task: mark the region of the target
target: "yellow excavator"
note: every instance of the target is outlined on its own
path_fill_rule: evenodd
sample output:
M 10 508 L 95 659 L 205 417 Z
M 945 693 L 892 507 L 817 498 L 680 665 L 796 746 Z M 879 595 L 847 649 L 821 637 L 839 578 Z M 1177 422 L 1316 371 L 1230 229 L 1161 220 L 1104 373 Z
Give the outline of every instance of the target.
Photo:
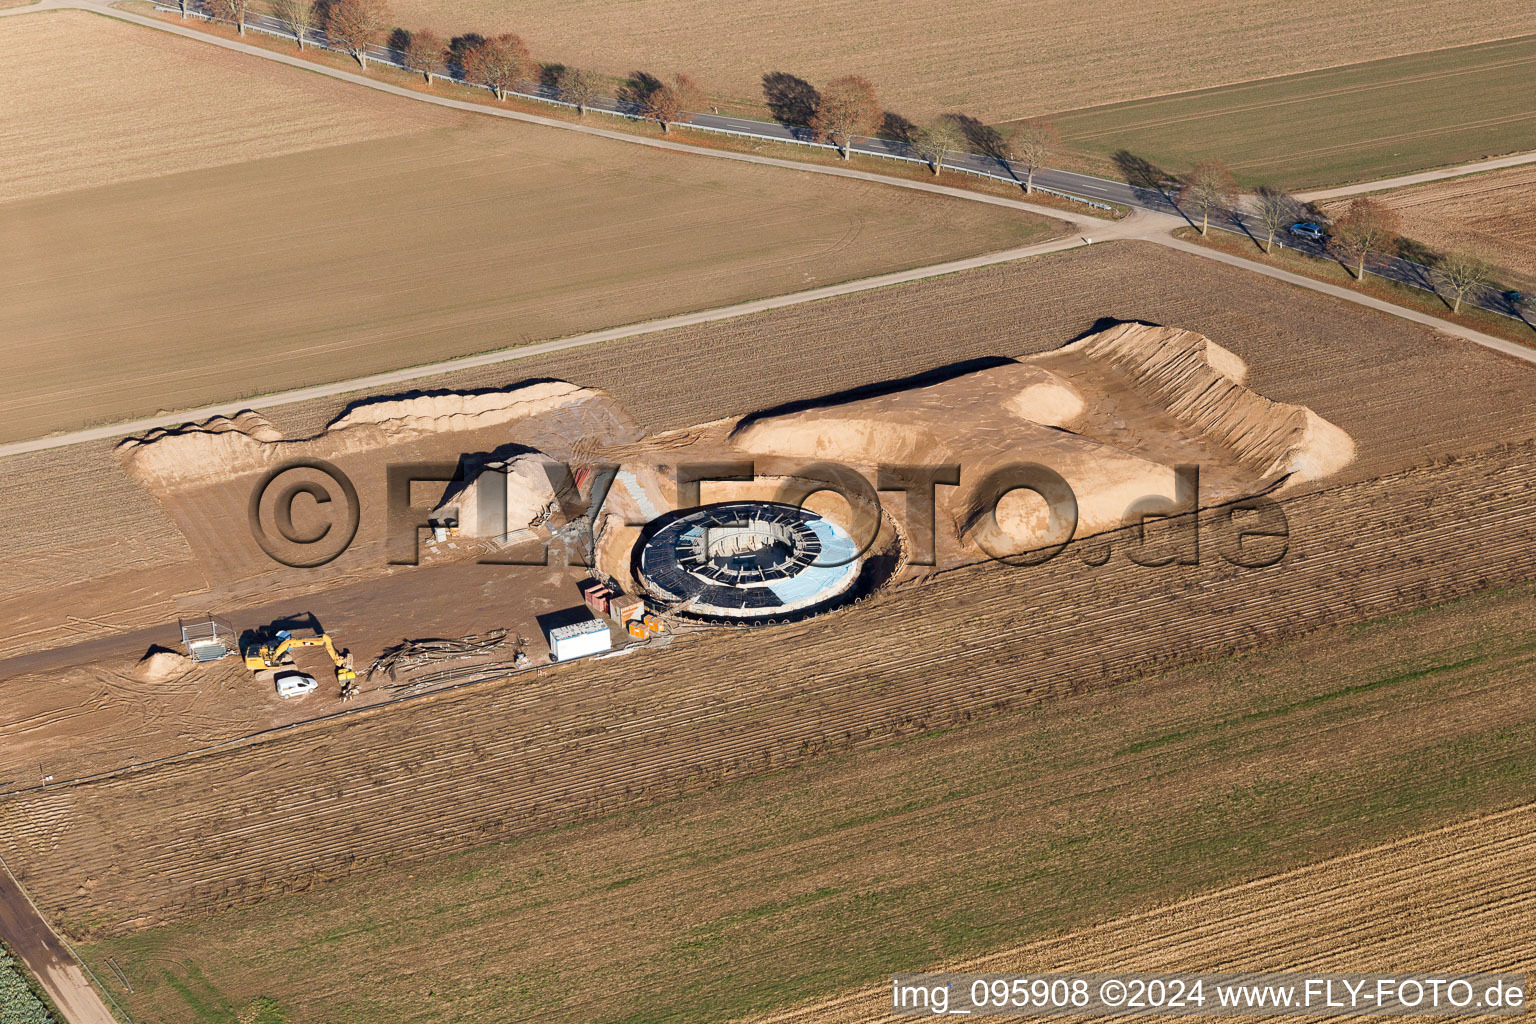
M 253 671 L 279 668 L 292 662 L 291 652 L 297 648 L 323 647 L 335 665 L 335 677 L 340 685 L 343 699 L 350 698 L 356 691 L 356 674 L 350 652 L 345 650 L 339 652 L 328 633 L 320 632 L 310 637 L 294 637 L 290 631 L 283 630 L 275 633 L 270 641 L 246 647 L 242 652 L 246 666 Z

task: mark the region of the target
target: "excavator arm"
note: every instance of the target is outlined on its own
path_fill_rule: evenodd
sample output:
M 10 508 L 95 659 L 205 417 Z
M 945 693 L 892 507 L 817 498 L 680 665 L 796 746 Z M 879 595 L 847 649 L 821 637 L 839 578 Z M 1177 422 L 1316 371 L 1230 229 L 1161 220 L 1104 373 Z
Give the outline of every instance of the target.
M 350 688 L 346 685 L 357 679 L 349 651 L 338 651 L 329 633 L 322 633 L 312 637 L 295 637 L 284 631 L 277 634 L 277 644 L 263 644 L 258 647 L 247 649 L 243 654 L 246 666 L 254 671 L 279 667 L 293 648 L 323 647 L 332 661 L 337 681 L 343 685 L 344 695 Z

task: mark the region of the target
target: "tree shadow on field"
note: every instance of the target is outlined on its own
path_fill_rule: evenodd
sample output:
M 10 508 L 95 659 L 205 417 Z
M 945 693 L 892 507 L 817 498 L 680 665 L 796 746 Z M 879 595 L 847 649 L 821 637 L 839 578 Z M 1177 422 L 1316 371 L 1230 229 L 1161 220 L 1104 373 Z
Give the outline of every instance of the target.
M 808 127 L 820 103 L 820 92 L 806 80 L 785 72 L 769 72 L 762 77 L 762 87 L 766 104 L 775 120 L 787 126 L 796 127 Z
M 390 32 L 384 43 L 385 47 L 398 53 L 404 53 L 411 43 L 413 33 L 406 29 L 397 27 Z
M 1008 161 L 1008 140 L 1006 135 L 998 129 L 968 115 L 960 114 L 951 114 L 947 117 L 959 128 L 968 145 L 972 150 L 997 162 L 1002 170 L 1008 174 L 1016 184 L 1022 184 Z
M 561 89 L 561 82 L 568 69 L 566 65 L 559 63 L 549 63 L 541 66 L 541 70 L 538 76 L 538 84 L 547 94 L 559 96 Z
M 887 110 L 883 115 L 882 122 L 878 132 L 880 136 L 909 145 L 913 142 L 918 126 L 913 122 L 901 115 Z
M 616 94 L 616 99 L 621 109 L 627 109 L 632 112 L 643 111 L 653 95 L 663 87 L 663 81 L 645 71 L 632 71 Z
M 466 78 L 463 62 L 464 55 L 474 47 L 486 41 L 485 37 L 477 33 L 469 33 L 451 38 L 446 50 L 446 68 L 451 77 L 461 80 Z
M 1122 149 L 1113 154 L 1112 160 L 1118 170 L 1128 183 L 1137 193 L 1138 200 L 1171 212 L 1181 212 L 1177 200 L 1180 185 L 1178 176 L 1167 171 L 1146 158 Z

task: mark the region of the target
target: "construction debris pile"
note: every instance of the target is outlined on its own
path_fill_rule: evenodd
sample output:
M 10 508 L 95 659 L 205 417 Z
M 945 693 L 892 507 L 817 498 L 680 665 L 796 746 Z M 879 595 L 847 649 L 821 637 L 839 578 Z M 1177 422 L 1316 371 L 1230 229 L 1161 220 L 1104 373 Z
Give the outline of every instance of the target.
M 459 638 L 430 638 L 404 641 L 387 649 L 374 660 L 367 671 L 366 678 L 371 681 L 376 674 L 386 673 L 392 681 L 397 680 L 400 672 L 410 673 L 430 665 L 475 658 L 492 654 L 510 646 L 512 650 L 511 664 L 519 668 L 528 661 L 525 649 L 527 642 L 522 636 L 513 637 L 508 629 L 497 629 L 481 634 L 475 634 Z

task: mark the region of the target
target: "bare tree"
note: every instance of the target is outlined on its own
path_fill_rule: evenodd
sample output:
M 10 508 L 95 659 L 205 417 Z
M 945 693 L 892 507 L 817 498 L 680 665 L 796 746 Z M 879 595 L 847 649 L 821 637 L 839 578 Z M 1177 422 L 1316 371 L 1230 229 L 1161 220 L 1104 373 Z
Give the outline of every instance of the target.
M 633 74 L 625 91 L 626 97 L 639 109 L 641 116 L 658 124 L 666 134 L 672 124 L 682 123 L 689 112 L 703 105 L 705 99 L 703 91 L 687 73 L 676 73 L 670 83 L 663 82 L 649 75 L 637 72 Z
M 1033 192 L 1033 175 L 1060 146 L 1060 135 L 1055 126 L 1045 121 L 1038 120 L 1022 122 L 1004 141 L 1006 158 L 1011 162 L 1023 165 L 1026 170 L 1025 190 L 1028 195 Z
M 951 118 L 942 117 L 927 125 L 917 128 L 913 133 L 912 144 L 920 156 L 928 162 L 935 176 L 941 175 L 946 157 L 959 148 L 963 140 L 963 134 L 960 128 Z
M 184 20 L 187 18 L 192 6 L 192 0 L 177 0 L 178 7 L 181 19 Z
M 684 72 L 676 72 L 673 77 L 672 86 L 681 109 L 676 120 L 683 121 L 691 119 L 690 115 L 699 111 L 707 104 L 707 98 L 703 89 L 692 76 Z
M 1396 234 L 1400 221 L 1398 214 L 1382 202 L 1363 196 L 1352 201 L 1347 212 L 1333 222 L 1332 247 L 1344 260 L 1355 263 L 1354 277 L 1362 281 L 1367 256 L 1389 247 Z
M 1179 195 L 1179 206 L 1192 205 L 1200 211 L 1202 218 L 1200 230 L 1203 237 L 1208 231 L 1209 214 L 1212 208 L 1223 209 L 1235 200 L 1238 189 L 1236 181 L 1228 170 L 1219 162 L 1211 160 L 1200 163 L 1186 177 Z
M 210 5 L 215 15 L 236 24 L 238 33 L 244 36 L 246 23 L 252 4 L 252 0 L 211 0 Z
M 811 119 L 810 126 L 817 139 L 828 141 L 836 145 L 845 160 L 849 159 L 852 140 L 855 136 L 871 134 L 880 124 L 883 114 L 873 87 L 867 80 L 859 76 L 844 76 L 832 80 L 820 92 L 816 110 Z
M 316 24 L 316 13 L 312 0 L 272 0 L 270 5 L 273 15 L 292 32 L 301 51 L 305 48 L 308 33 Z
M 444 72 L 447 62 L 447 47 L 445 41 L 439 35 L 428 29 L 422 29 L 409 34 L 409 40 L 400 49 L 403 66 L 407 69 L 423 75 L 426 86 L 431 89 L 433 76 Z
M 357 60 L 362 68 L 366 69 L 370 47 L 383 29 L 388 16 L 386 0 L 335 0 L 326 7 L 325 30 L 330 40 Z
M 530 59 L 526 45 L 517 35 L 508 33 L 477 42 L 463 54 L 462 64 L 467 80 L 490 89 L 498 100 L 504 100 L 508 92 L 528 82 L 534 72 L 534 62 Z
M 601 82 L 598 76 L 592 72 L 577 68 L 565 67 L 559 72 L 557 88 L 562 99 L 575 105 L 579 116 L 584 114 L 588 106 L 601 95 Z
M 1491 274 L 1489 266 L 1473 254 L 1460 250 L 1455 250 L 1445 255 L 1436 266 L 1437 274 L 1453 298 L 1453 313 L 1459 313 L 1462 302 L 1467 295 L 1490 280 Z
M 1266 253 L 1271 251 L 1275 237 L 1297 218 L 1298 202 L 1281 189 L 1265 185 L 1257 188 L 1254 198 L 1254 209 L 1260 223 L 1266 231 L 1264 249 Z

